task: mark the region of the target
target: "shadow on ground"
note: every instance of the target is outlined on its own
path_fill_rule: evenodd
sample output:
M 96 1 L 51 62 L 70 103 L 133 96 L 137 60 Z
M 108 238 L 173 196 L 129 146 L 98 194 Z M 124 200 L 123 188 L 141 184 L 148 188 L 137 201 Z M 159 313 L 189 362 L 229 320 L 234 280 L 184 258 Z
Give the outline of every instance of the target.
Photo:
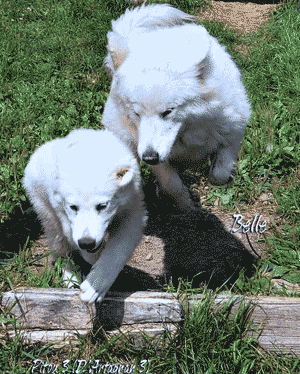
M 200 282 L 205 282 L 212 289 L 219 287 L 226 281 L 228 286 L 236 280 L 241 269 L 245 269 L 245 276 L 250 277 L 254 275 L 255 271 L 256 258 L 247 249 L 240 240 L 225 230 L 223 223 L 214 215 L 199 206 L 195 211 L 185 214 L 175 214 L 162 199 L 157 199 L 156 204 L 153 205 L 153 195 L 149 194 L 148 199 L 149 219 L 145 234 L 161 238 L 164 244 L 164 264 L 165 274 L 155 277 L 149 275 L 147 269 L 139 270 L 127 265 L 118 277 L 111 290 L 124 291 L 152 290 L 161 288 L 165 280 L 172 278 L 173 283 L 176 287 L 178 277 L 193 281 L 193 287 L 199 287 Z M 28 239 L 35 240 L 40 236 L 42 229 L 35 213 L 29 205 L 26 203 L 18 207 L 0 227 L 0 240 L 1 260 L 13 257 L 14 253 L 18 253 L 19 249 L 23 247 Z M 91 266 L 83 261 L 79 253 L 74 252 L 74 261 L 81 267 L 83 278 L 89 271 Z M 153 209 L 154 205 L 159 205 L 160 209 Z

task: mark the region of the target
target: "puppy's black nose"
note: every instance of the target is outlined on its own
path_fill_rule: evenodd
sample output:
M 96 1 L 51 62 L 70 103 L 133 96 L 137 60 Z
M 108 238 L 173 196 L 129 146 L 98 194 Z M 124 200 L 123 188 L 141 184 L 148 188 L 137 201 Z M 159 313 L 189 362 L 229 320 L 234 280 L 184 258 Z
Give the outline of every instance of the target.
M 92 252 L 95 247 L 96 243 L 97 242 L 93 239 L 89 237 L 85 237 L 78 240 L 78 244 L 80 248 L 80 249 L 85 250 L 89 252 Z
M 150 165 L 156 165 L 160 162 L 159 157 L 159 153 L 152 150 L 148 150 L 143 153 L 142 161 Z

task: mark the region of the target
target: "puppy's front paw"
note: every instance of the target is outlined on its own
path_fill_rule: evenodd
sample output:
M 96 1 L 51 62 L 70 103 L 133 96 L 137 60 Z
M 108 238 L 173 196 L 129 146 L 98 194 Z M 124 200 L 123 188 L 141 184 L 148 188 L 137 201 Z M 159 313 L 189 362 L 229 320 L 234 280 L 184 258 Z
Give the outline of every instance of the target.
M 81 284 L 80 288 L 82 292 L 81 291 L 80 297 L 82 301 L 87 302 L 90 304 L 91 304 L 96 301 L 101 302 L 105 295 L 105 293 L 103 293 L 99 294 L 92 286 L 87 279 Z

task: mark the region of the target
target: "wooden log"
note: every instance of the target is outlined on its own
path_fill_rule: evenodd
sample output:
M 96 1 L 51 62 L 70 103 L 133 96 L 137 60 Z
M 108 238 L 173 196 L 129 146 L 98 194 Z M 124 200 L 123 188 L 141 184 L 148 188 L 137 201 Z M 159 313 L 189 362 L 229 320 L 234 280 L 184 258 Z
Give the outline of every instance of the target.
M 255 328 L 262 327 L 258 330 L 262 335 L 257 339 L 266 350 L 278 353 L 281 349 L 286 353 L 294 353 L 298 355 L 300 354 L 300 298 L 279 297 L 261 296 L 255 297 L 244 297 L 245 302 L 250 302 L 255 306 L 251 318 L 253 321 L 253 327 Z M 218 295 L 215 300 L 215 304 L 223 303 L 229 300 L 229 295 Z M 237 310 L 238 306 L 242 300 L 242 296 L 236 295 L 234 297 L 237 302 L 232 310 L 233 314 Z M 198 295 L 189 301 L 189 307 L 200 301 L 202 295 Z
M 100 306 L 96 305 L 89 306 L 80 301 L 79 290 L 69 289 L 21 289 L 3 294 L 1 301 L 1 307 L 12 307 L 10 312 L 22 325 L 21 331 L 26 341 L 57 342 L 67 338 L 76 338 L 76 332 L 84 336 L 92 329 L 94 317 L 110 327 L 110 334 L 115 335 L 118 331 L 114 326 L 125 332 L 130 332 L 138 345 L 142 342 L 140 330 L 153 337 L 160 337 L 166 328 L 176 332 L 176 325 L 183 320 L 183 305 L 171 295 L 163 292 L 139 292 L 131 293 L 109 292 Z M 251 302 L 254 306 L 252 317 L 255 327 L 262 324 L 261 335 L 258 340 L 265 349 L 277 352 L 282 349 L 286 352 L 300 354 L 300 298 L 276 297 L 245 297 L 245 302 Z M 215 305 L 229 301 L 230 295 L 218 295 L 215 299 Z M 196 295 L 189 298 L 189 308 L 201 301 L 201 295 Z M 236 295 L 231 297 L 236 300 L 236 304 L 232 309 L 233 314 L 244 297 Z M 4 334 L 6 329 L 12 337 L 14 333 L 13 326 L 8 324 L 5 329 L 1 327 L 0 334 Z
M 66 338 L 73 338 L 76 331 L 82 335 L 86 335 L 93 325 L 92 320 L 95 315 L 94 308 L 82 303 L 79 298 L 79 291 L 72 289 L 54 289 L 28 288 L 5 293 L 2 297 L 1 303 L 2 307 L 11 308 L 10 314 L 16 317 L 17 321 L 21 323 L 22 334 L 26 341 L 39 342 L 37 341 L 48 342 L 56 342 L 61 341 Z M 15 333 L 12 325 L 8 325 L 8 334 L 14 337 Z

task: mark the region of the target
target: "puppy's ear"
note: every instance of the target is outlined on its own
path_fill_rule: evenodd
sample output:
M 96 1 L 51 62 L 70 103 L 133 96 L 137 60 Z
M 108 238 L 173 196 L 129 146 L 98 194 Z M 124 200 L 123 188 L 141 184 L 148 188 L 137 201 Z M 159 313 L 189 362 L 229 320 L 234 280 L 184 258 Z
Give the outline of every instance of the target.
M 200 81 L 203 85 L 204 84 L 208 77 L 211 75 L 212 71 L 212 65 L 211 60 L 209 54 L 207 54 L 203 60 L 198 63 L 196 67 L 197 71 L 196 76 Z
M 108 46 L 107 46 L 113 65 L 113 66 L 115 72 L 122 64 L 125 60 L 127 56 L 128 52 L 128 48 L 124 38 L 120 35 L 112 32 L 108 34 Z
M 60 192 L 60 179 L 58 170 L 56 167 L 55 174 L 54 172 L 52 176 L 53 184 L 52 189 L 50 193 L 51 195 L 51 199 L 53 203 L 54 207 L 62 207 L 63 203 L 63 197 L 61 193 Z
M 132 167 L 128 166 L 123 166 L 125 167 L 120 167 L 120 168 L 116 170 L 116 176 L 120 187 L 121 186 L 125 186 L 129 184 L 132 180 L 134 176 L 134 171 Z
M 200 96 L 203 101 L 209 102 L 209 101 L 214 99 L 216 95 L 216 90 L 213 88 L 206 85 L 206 81 L 211 74 L 212 72 L 212 67 L 211 60 L 209 55 L 205 55 L 207 56 L 199 63 L 198 63 L 196 67 L 197 71 L 196 76 L 197 78 L 200 82 L 201 87 L 201 91 Z
M 55 208 L 62 207 L 63 205 L 63 198 L 61 194 L 56 187 L 52 192 L 52 198 L 53 204 Z

